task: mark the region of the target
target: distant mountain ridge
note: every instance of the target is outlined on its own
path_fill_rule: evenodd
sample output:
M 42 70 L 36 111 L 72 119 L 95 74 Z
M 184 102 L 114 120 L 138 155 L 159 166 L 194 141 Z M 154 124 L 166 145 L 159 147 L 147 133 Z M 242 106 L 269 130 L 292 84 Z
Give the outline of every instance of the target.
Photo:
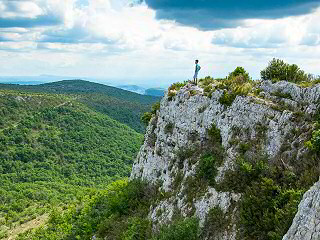
M 26 83 L 31 83 L 36 82 L 40 84 L 43 83 L 53 82 L 54 81 L 58 81 L 62 79 L 69 80 L 73 79 L 77 79 L 77 77 L 59 76 L 52 75 L 48 75 L 42 74 L 44 75 L 34 76 L 0 76 L 0 83 L 13 84 L 21 84 L 26 85 Z
M 154 96 L 156 96 L 163 97 L 165 93 L 165 89 L 161 88 L 150 88 L 145 91 L 145 95 Z
M 116 87 L 118 87 L 118 88 L 132 92 L 139 93 L 137 94 L 145 95 L 145 93 L 146 89 L 142 87 L 135 85 L 120 85 Z
M 0 89 L 15 90 L 19 90 L 30 92 L 64 94 L 72 94 L 74 95 L 81 94 L 76 100 L 85 104 L 93 109 L 108 115 L 114 119 L 131 127 L 142 134 L 146 128 L 144 126 L 140 121 L 141 114 L 149 110 L 152 104 L 160 100 L 160 97 L 146 96 L 106 85 L 82 80 L 64 80 L 61 81 L 36 85 L 24 85 L 4 84 L 0 84 Z
M 165 89 L 163 88 L 150 88 L 146 89 L 142 87 L 135 85 L 121 85 L 116 87 L 121 88 L 121 89 L 133 92 L 144 95 L 153 96 L 163 97 L 165 92 Z
M 10 81 L 8 82 L 0 82 L 0 84 L 8 84 L 23 85 L 38 85 L 43 84 L 46 82 L 38 81 Z

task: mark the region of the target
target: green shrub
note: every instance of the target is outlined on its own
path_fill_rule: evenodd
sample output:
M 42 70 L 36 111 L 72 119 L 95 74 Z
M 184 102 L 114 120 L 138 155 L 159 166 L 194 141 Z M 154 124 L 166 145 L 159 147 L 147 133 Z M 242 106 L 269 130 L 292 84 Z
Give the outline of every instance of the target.
M 157 112 L 160 108 L 160 102 L 157 102 L 153 104 L 151 108 L 151 112 L 147 112 L 143 113 L 143 115 L 141 117 L 141 122 L 143 122 L 145 126 L 149 126 L 148 125 L 152 117 L 156 115 Z
M 219 206 L 216 206 L 209 210 L 207 217 L 206 215 L 206 217 L 205 224 L 203 230 L 204 239 L 207 236 L 216 236 L 218 232 L 219 233 L 222 233 L 227 228 L 230 223 L 230 222 L 227 218 L 225 213 L 223 211 Z
M 229 73 L 228 79 L 232 79 L 236 77 L 242 77 L 244 81 L 247 81 L 251 79 L 248 72 L 242 67 L 237 67 L 233 72 Z
M 227 106 L 231 106 L 236 97 L 236 94 L 232 93 L 227 92 L 229 91 L 224 91 L 224 93 L 222 95 L 219 99 L 220 104 Z
M 315 85 L 320 83 L 320 76 L 314 76 L 309 74 L 308 77 L 308 81 L 304 81 L 299 84 L 299 86 L 304 87 L 311 87 Z
M 200 231 L 199 228 L 199 223 L 198 219 L 194 218 L 188 218 L 184 219 L 179 219 L 177 220 L 169 226 L 166 226 L 162 228 L 157 236 L 152 239 L 154 240 L 187 240 L 185 239 L 192 240 L 198 240 Z
M 292 97 L 290 93 L 285 93 L 278 91 L 279 92 L 275 92 L 270 95 L 276 96 L 282 98 L 291 99 L 292 101 Z
M 0 239 L 4 239 L 8 237 L 8 235 L 7 231 L 1 230 L 0 231 Z
M 270 164 L 266 158 L 258 159 L 260 158 L 239 158 L 236 162 L 233 170 L 228 170 L 225 174 L 223 181 L 214 187 L 219 191 L 232 191 L 242 193 L 242 197 L 240 201 L 239 226 L 242 230 L 239 234 L 239 239 L 280 240 L 287 231 L 291 224 L 293 218 L 296 213 L 298 205 L 305 190 L 309 188 L 319 177 L 316 169 L 313 174 L 307 167 L 304 173 L 297 174 L 278 166 Z
M 208 76 L 203 79 L 200 79 L 199 81 L 199 85 L 205 88 L 206 86 L 211 87 L 207 85 L 211 84 L 214 80 L 212 77 Z
M 157 102 L 153 104 L 151 108 L 151 112 L 152 114 L 156 114 L 156 113 L 160 108 L 160 102 Z
M 188 82 L 186 81 L 182 83 L 178 82 L 171 85 L 168 89 L 168 101 L 172 101 L 174 96 L 177 94 L 175 93 L 181 89 L 179 88 L 185 87 L 183 86 L 187 85 Z
M 176 96 L 176 92 L 172 91 L 169 91 L 168 94 L 168 101 L 172 101 L 174 96 Z
M 204 90 L 205 93 L 210 93 L 212 89 L 212 87 L 213 86 L 209 85 L 205 87 Z
M 156 141 L 157 140 L 157 136 L 155 132 L 153 131 L 148 137 L 148 142 L 147 140 L 148 146 L 153 147 L 155 147 Z
M 174 179 L 172 182 L 172 186 L 174 190 L 175 190 L 179 189 L 181 184 L 184 177 L 183 172 L 180 170 L 178 170 Z
M 191 209 L 191 213 L 190 211 L 189 214 L 193 215 L 194 212 L 192 211 L 195 211 L 194 204 L 195 199 L 196 199 L 202 196 L 206 193 L 208 185 L 207 181 L 204 179 L 200 178 L 196 176 L 188 176 L 185 180 L 185 182 L 182 194 L 185 196 L 186 201 Z
M 213 123 L 212 125 L 207 131 L 209 138 L 209 144 L 206 149 L 202 149 L 202 155 L 199 160 L 196 170 L 196 178 L 199 181 L 203 181 L 206 185 L 215 186 L 215 178 L 218 172 L 218 167 L 223 163 L 224 155 L 224 150 L 222 144 L 222 140 L 221 136 L 220 131 Z M 203 154 L 204 150 L 206 152 Z
M 177 154 L 178 162 L 179 169 L 182 169 L 183 168 L 183 164 L 185 160 L 192 157 L 196 151 L 196 149 L 192 147 L 188 148 L 184 148 L 186 149 L 181 148 L 176 154 Z
M 281 189 L 272 179 L 262 178 L 261 181 L 255 182 L 249 187 L 247 188 L 240 205 L 240 223 L 243 228 L 243 233 L 246 239 L 277 240 L 281 240 L 284 235 L 288 230 L 296 213 L 298 205 L 302 196 L 302 191 L 286 190 Z
M 174 124 L 170 122 L 168 123 L 167 123 L 164 129 L 164 131 L 167 135 L 169 133 L 172 134 L 173 133 L 174 125 Z
M 121 240 L 139 240 L 150 239 L 151 235 L 151 225 L 150 221 L 145 218 L 137 217 L 133 217 L 128 219 L 127 229 L 125 231 L 122 235 Z M 110 237 L 108 234 L 107 237 L 104 239 L 109 239 Z
M 316 152 L 320 154 L 320 130 L 316 130 L 318 131 L 313 132 L 312 138 L 310 142 L 311 142 L 311 148 Z
M 198 179 L 202 179 L 206 180 L 209 184 L 210 186 L 214 187 L 215 185 L 215 177 L 217 176 L 218 170 L 218 162 L 222 162 L 216 159 L 217 156 L 215 156 L 211 154 L 206 154 L 200 158 L 200 160 L 196 170 L 196 176 Z
M 244 158 L 238 158 L 235 165 L 234 170 L 230 170 L 226 171 L 225 176 L 222 182 L 217 185 L 216 188 L 221 191 L 229 191 L 231 190 L 235 192 L 241 193 L 253 182 L 258 180 L 262 177 L 266 175 L 269 170 L 269 165 L 268 167 L 267 159 L 263 158 L 257 159 L 253 159 L 250 161 Z
M 251 144 L 249 143 L 241 143 L 239 146 L 239 153 L 243 155 L 244 154 L 251 148 Z
M 149 123 L 153 115 L 151 112 L 146 112 L 142 115 L 141 120 L 146 126 L 148 126 Z
M 217 85 L 217 88 L 225 90 L 222 96 L 220 97 L 219 102 L 224 105 L 229 106 L 231 106 L 237 95 L 244 96 L 248 95 L 252 91 L 254 84 L 249 75 L 242 67 L 237 67 L 233 72 L 229 74 L 228 78 L 219 82 L 221 83 Z
M 250 82 L 246 82 L 248 83 L 239 84 L 238 86 L 234 86 L 233 88 L 233 92 L 237 95 L 243 96 L 247 96 L 251 91 L 252 93 L 252 83 Z M 237 78 L 239 78 L 238 76 Z
M 144 217 L 148 212 L 151 203 L 157 194 L 155 187 L 150 186 L 139 180 L 135 180 L 120 188 L 109 192 L 105 195 L 103 195 L 95 200 L 93 206 L 91 203 L 89 214 L 95 218 L 99 217 L 98 221 L 98 236 L 107 239 L 150 239 L 151 233 L 151 224 L 149 220 Z M 91 220 L 90 223 L 92 224 L 96 223 Z
M 190 96 L 192 96 L 196 95 L 196 90 L 190 90 L 189 92 Z
M 289 65 L 291 64 L 286 63 L 282 60 L 274 58 L 265 69 L 261 71 L 261 78 L 264 80 L 271 80 L 274 82 L 278 81 L 283 80 L 291 82 L 298 83 L 305 81 L 309 82 L 309 78 L 307 74 L 296 65 L 295 64 Z
M 168 92 L 172 91 L 173 90 L 179 91 L 180 89 L 181 88 L 185 86 L 189 82 L 185 81 L 182 83 L 178 82 L 173 84 L 168 88 Z
M 222 139 L 220 131 L 221 130 L 217 128 L 215 124 L 212 124 L 210 129 L 208 129 L 208 135 L 210 138 L 212 142 L 221 144 L 222 143 Z

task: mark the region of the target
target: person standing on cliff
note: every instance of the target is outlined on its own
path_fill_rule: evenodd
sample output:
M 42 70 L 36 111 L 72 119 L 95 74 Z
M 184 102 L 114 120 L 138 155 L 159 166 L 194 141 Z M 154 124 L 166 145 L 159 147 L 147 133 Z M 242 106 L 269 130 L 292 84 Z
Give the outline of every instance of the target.
M 198 72 L 199 72 L 201 68 L 199 64 L 198 65 L 199 61 L 200 60 L 195 60 L 195 73 L 193 78 L 194 80 L 195 85 L 197 85 L 198 77 Z

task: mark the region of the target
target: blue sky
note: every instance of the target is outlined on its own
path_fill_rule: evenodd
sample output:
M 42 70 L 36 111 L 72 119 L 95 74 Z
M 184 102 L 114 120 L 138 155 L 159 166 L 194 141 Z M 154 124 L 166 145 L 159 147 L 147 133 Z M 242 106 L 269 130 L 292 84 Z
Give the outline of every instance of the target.
M 185 80 L 192 77 L 194 59 L 199 59 L 202 67 L 201 76 L 224 77 L 237 66 L 244 66 L 254 78 L 259 78 L 259 73 L 273 57 L 281 58 L 290 63 L 296 63 L 309 73 L 320 74 L 320 0 L 275 0 L 261 1 L 217 0 L 213 1 L 205 0 L 31 0 L 0 0 L 0 76 L 20 76 L 48 74 L 62 76 L 75 76 L 110 80 L 116 84 L 137 84 L 147 86 L 165 86 L 172 82 Z

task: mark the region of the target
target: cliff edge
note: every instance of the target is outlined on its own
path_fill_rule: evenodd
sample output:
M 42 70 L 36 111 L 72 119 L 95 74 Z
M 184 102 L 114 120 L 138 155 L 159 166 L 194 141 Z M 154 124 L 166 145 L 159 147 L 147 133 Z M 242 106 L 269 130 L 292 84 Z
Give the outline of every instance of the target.
M 319 155 L 306 142 L 310 142 L 317 127 L 316 123 L 320 105 L 320 84 L 309 87 L 303 87 L 284 81 L 274 83 L 267 81 L 237 84 L 206 79 L 198 86 L 183 84 L 171 87 L 162 100 L 159 108 L 150 120 L 143 145 L 133 165 L 131 179 L 139 178 L 158 186 L 162 196 L 150 209 L 149 214 L 154 230 L 179 218 L 196 217 L 202 230 L 201 239 L 242 239 L 246 237 L 257 239 L 276 239 L 285 235 L 284 239 L 319 239 L 319 182 L 308 191 L 301 202 L 297 216 L 293 219 L 300 201 L 305 190 L 315 183 L 319 176 Z M 250 90 L 242 91 L 249 86 Z M 289 232 L 285 234 L 290 226 Z

